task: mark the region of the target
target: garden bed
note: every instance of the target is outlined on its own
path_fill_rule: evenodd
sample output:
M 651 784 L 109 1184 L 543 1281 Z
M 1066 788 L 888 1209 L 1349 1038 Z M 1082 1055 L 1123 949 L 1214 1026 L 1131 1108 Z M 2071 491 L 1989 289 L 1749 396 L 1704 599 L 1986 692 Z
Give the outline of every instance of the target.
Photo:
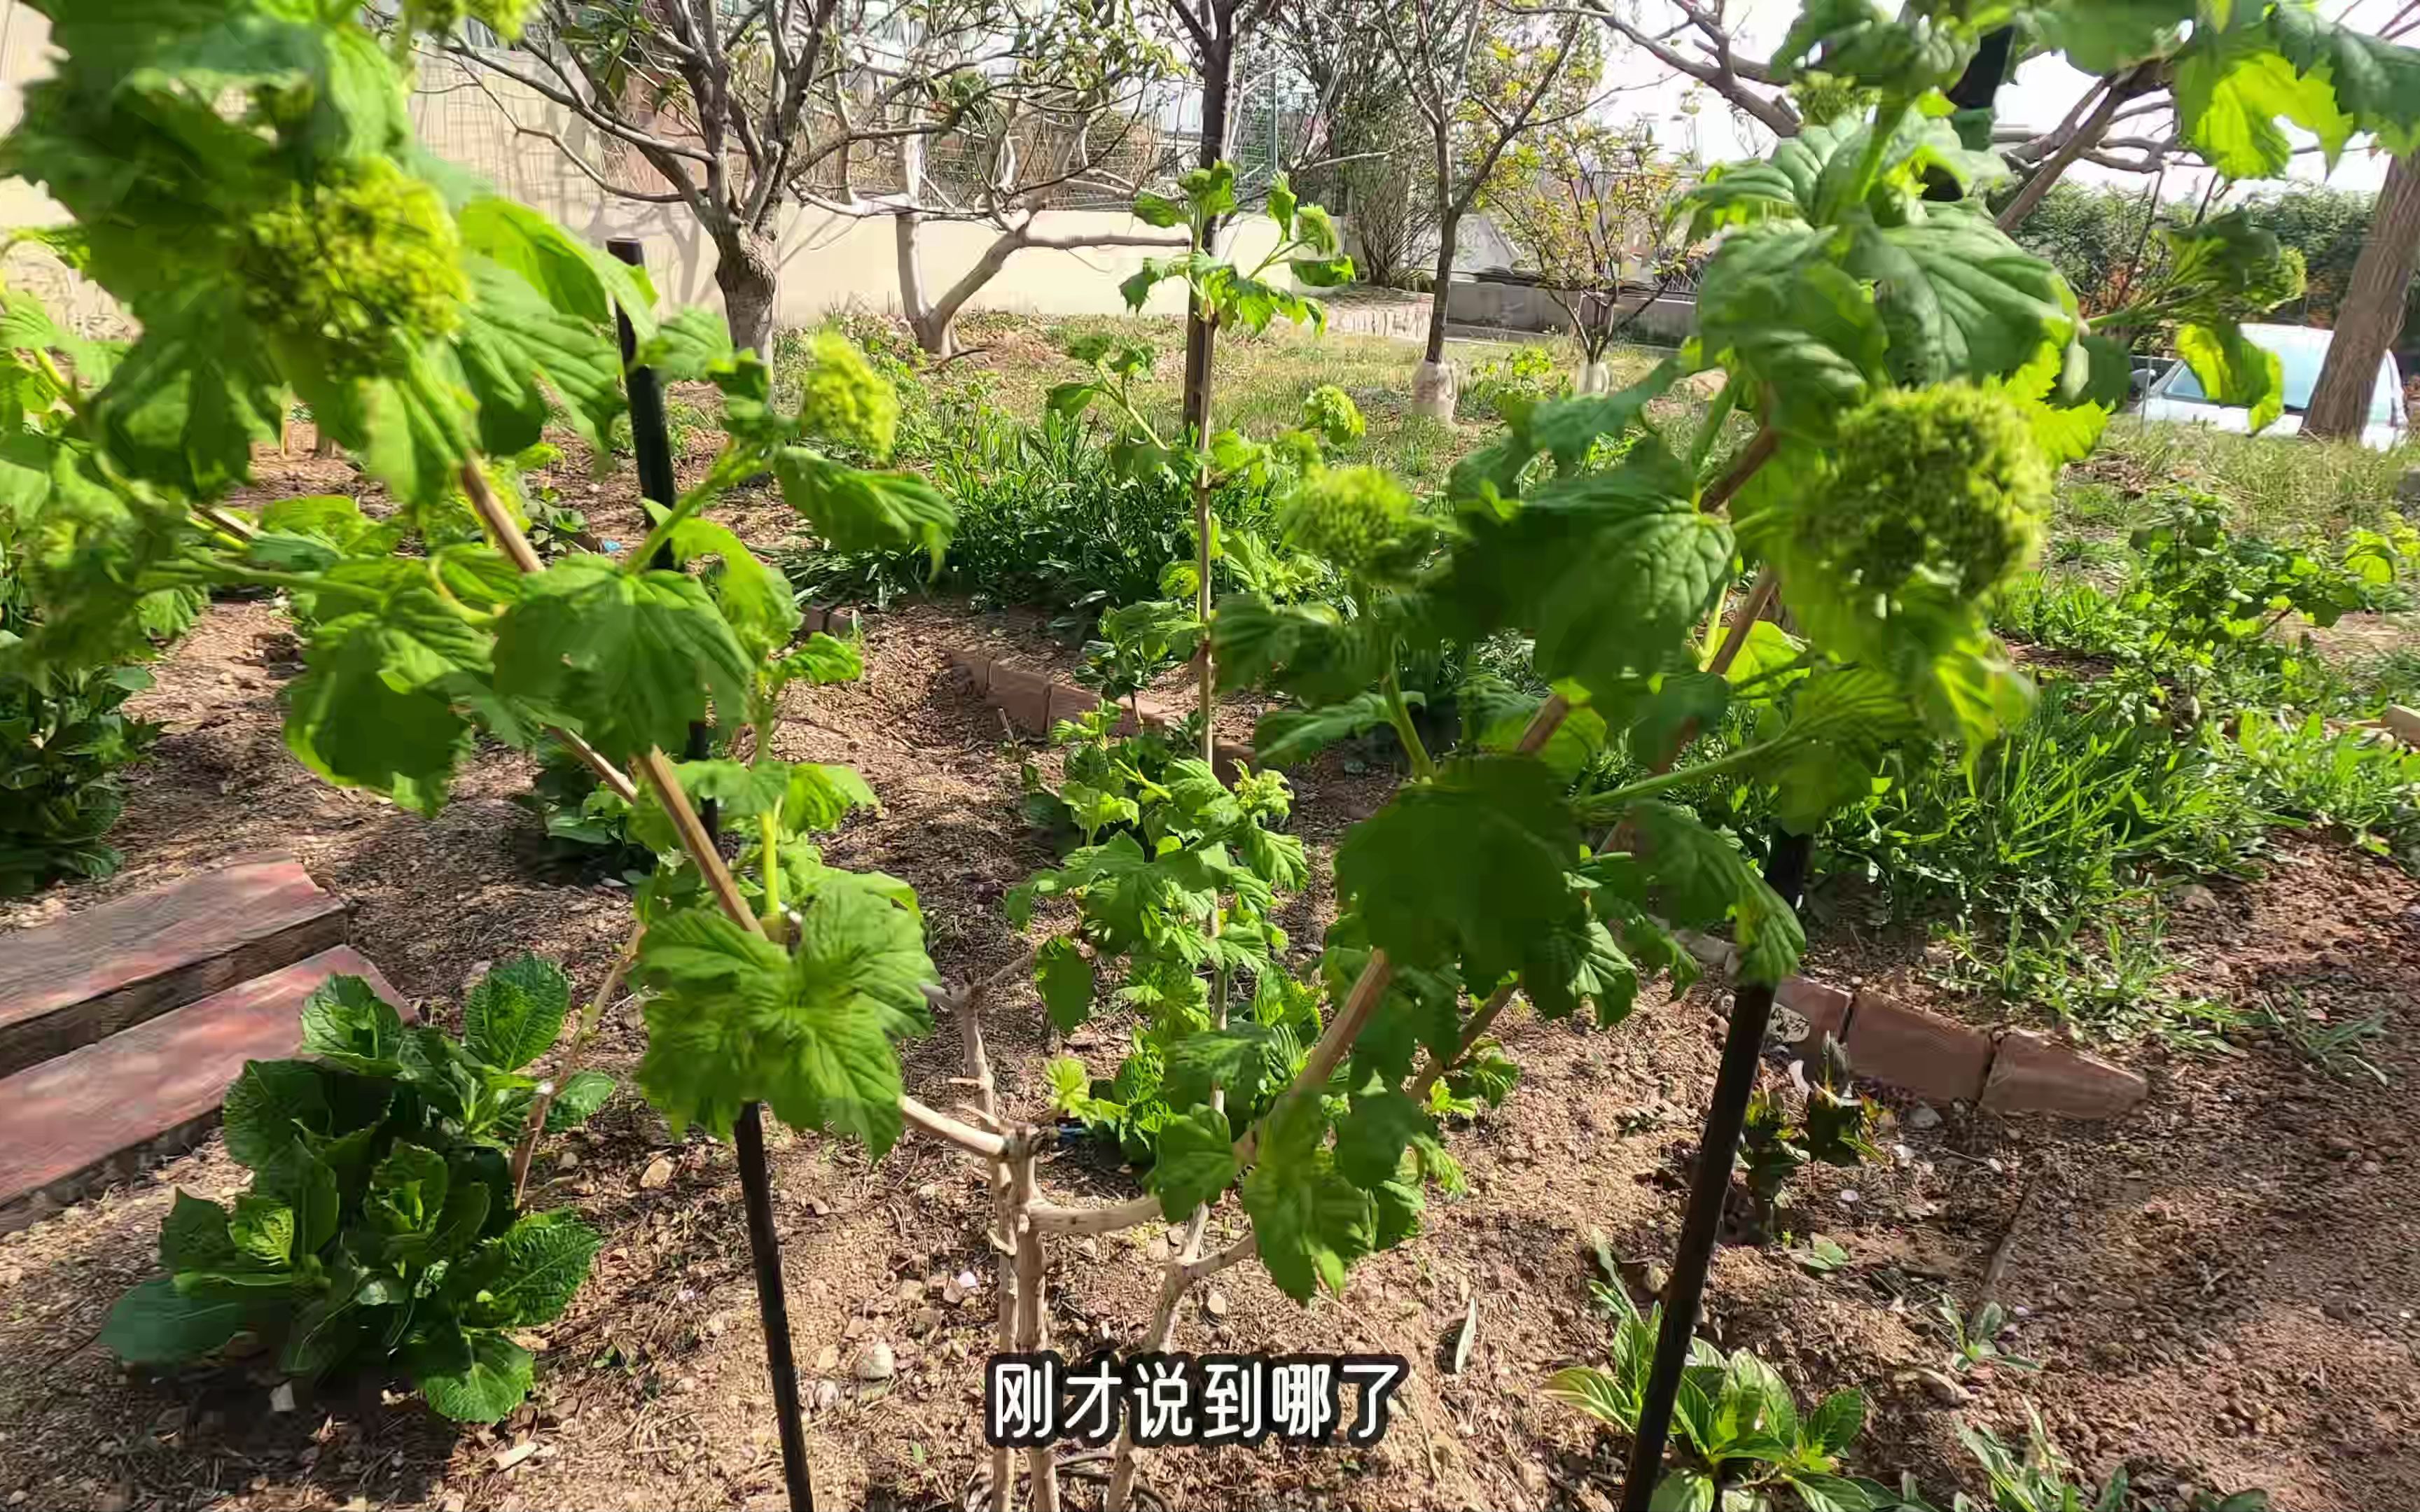
M 2281 1506 L 2401 1505 L 2417 1501 L 2419 1227 L 2401 1184 L 2414 1152 L 2392 1095 L 2356 1070 L 2327 1077 L 2272 1037 L 2229 1058 L 2148 1057 L 2152 1100 L 2110 1128 L 1900 1107 L 1879 1164 L 1804 1177 L 1792 1227 L 1842 1244 L 1846 1267 L 1817 1276 L 1774 1249 L 1724 1251 L 1710 1293 L 1710 1332 L 1775 1361 L 1803 1395 L 1855 1383 L 1873 1404 L 1856 1462 L 1873 1473 L 1910 1469 L 1938 1495 L 1973 1475 L 1952 1435 L 1960 1420 L 2021 1433 L 2026 1399 L 2096 1477 L 2122 1459 L 2155 1467 L 2136 1485 L 2271 1486 Z M 172 1185 L 224 1197 L 244 1179 L 217 1145 L 0 1244 L 0 1351 L 25 1364 L 0 1385 L 0 1487 L 39 1506 L 310 1506 L 396 1502 L 462 1507 L 779 1504 L 781 1479 L 729 1149 L 697 1137 L 674 1145 L 659 1119 L 626 1089 L 549 1170 L 537 1203 L 575 1207 L 607 1237 L 593 1280 L 543 1341 L 538 1397 L 498 1430 L 454 1433 L 411 1399 L 343 1390 L 271 1412 L 271 1373 L 134 1379 L 89 1342 L 110 1300 L 147 1273 Z M 1712 1077 L 1723 998 L 1706 986 L 1604 1034 L 1512 1018 L 1524 1094 L 1452 1135 L 1473 1193 L 1433 1208 L 1422 1243 L 1367 1261 L 1342 1301 L 1295 1305 L 1256 1269 L 1228 1273 L 1186 1315 L 1179 1347 L 1403 1352 L 1415 1365 L 1388 1439 L 1366 1456 L 1280 1449 L 1157 1454 L 1145 1473 L 1170 1504 L 1605 1505 L 1620 1477 L 1592 1425 L 1537 1391 L 1553 1367 L 1602 1360 L 1607 1331 L 1588 1299 L 1592 1233 L 1642 1267 L 1668 1257 L 1696 1118 Z M 450 1001 L 482 963 L 526 946 L 559 958 L 583 986 L 602 977 L 628 918 L 624 887 L 550 873 L 535 859 L 523 757 L 489 753 L 435 823 L 319 783 L 279 750 L 277 692 L 298 669 L 284 619 L 265 603 L 217 605 L 138 705 L 171 725 L 116 835 L 132 865 L 6 915 L 17 924 L 210 864 L 275 838 L 353 907 L 356 943 L 411 997 Z M 834 1504 L 954 1504 L 983 1456 L 971 1427 L 990 1330 L 989 1198 L 978 1172 L 929 1142 L 908 1140 L 876 1171 L 854 1146 L 777 1133 L 775 1180 L 818 1491 Z M 948 646 L 978 643 L 1060 671 L 1073 663 L 1038 615 L 911 603 L 868 620 L 868 679 L 794 701 L 781 753 L 857 764 L 885 801 L 831 842 L 836 860 L 896 872 L 920 890 L 937 963 L 962 981 L 1013 954 L 1000 895 L 1048 857 L 1015 815 L 1020 749 L 946 664 Z M 2216 887 L 2176 918 L 2172 942 L 2203 974 L 2346 1021 L 2400 1004 L 2420 964 L 2420 886 L 2322 841 L 2290 838 L 2262 880 Z M 1164 1238 L 1156 1228 L 1061 1247 L 1050 1290 L 1061 1347 L 1131 1341 L 1151 1308 L 1152 1271 L 1096 1259 Z M 1337 766 L 1301 773 L 1299 819 L 1316 875 L 1284 923 L 1300 948 L 1317 940 L 1329 845 L 1383 798 L 1389 778 Z M 2000 1297 L 2024 1312 L 2005 1347 L 2047 1367 L 1926 1378 L 1950 1352 L 1930 1310 L 1944 1288 L 1967 1304 L 2005 1242 Z M 1015 1112 L 1044 1111 L 1045 1026 L 1031 989 L 996 1000 L 991 1049 Z M 947 1027 L 908 1053 L 909 1087 L 946 1106 L 958 1052 Z M 1123 1180 L 1090 1148 L 1061 1154 L 1055 1190 L 1113 1190 Z M 1839 976 L 1879 945 L 1837 921 L 1809 961 Z M 2397 1088 L 2420 1074 L 2420 1056 L 2392 1034 L 2360 1050 Z M 626 1074 L 642 1040 L 627 1008 L 609 1017 L 602 1064 Z M 1094 1024 L 1069 1047 L 1106 1072 L 1124 1032 Z M 851 1379 L 862 1348 L 889 1345 L 897 1374 L 876 1386 Z M 1467 1369 L 1447 1372 L 1472 1296 L 1479 1317 Z

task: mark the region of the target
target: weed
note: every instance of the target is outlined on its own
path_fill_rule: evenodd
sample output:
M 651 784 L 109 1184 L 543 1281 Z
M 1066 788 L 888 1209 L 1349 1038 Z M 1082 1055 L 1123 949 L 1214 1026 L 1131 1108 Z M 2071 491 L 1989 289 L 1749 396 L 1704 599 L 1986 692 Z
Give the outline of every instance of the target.
M 2390 1085 L 2386 1074 L 2359 1049 L 2385 1037 L 2383 1010 L 2358 1019 L 2329 1023 L 2321 1011 L 2310 1009 L 2301 993 L 2288 990 L 2282 1006 L 2276 997 L 2263 997 L 2254 1009 L 2255 1023 L 2282 1039 L 2303 1060 L 2333 1077 L 2348 1078 L 2357 1073 L 2366 1075 L 2382 1086 Z
M 2040 1370 L 2040 1363 L 2005 1351 L 1998 1343 L 2011 1325 L 2006 1311 L 1998 1302 L 1985 1302 L 1970 1315 L 1962 1314 L 1952 1300 L 1945 1297 L 1935 1305 L 1934 1314 L 1944 1324 L 1945 1338 L 1953 1350 L 1945 1365 L 1952 1372 L 1963 1373 L 1984 1366 L 1996 1365 L 2024 1371 Z

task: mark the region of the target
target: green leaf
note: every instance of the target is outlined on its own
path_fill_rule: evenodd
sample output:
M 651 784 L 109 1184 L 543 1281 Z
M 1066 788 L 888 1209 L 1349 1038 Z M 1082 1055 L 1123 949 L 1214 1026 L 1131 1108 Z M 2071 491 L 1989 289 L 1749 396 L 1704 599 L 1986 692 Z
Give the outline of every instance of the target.
M 2044 48 L 2063 53 L 2073 67 L 2092 77 L 2114 74 L 2134 64 L 2170 55 L 2176 51 L 2183 25 L 2194 18 L 2192 8 L 2171 0 L 2095 0 L 2091 3 L 2045 7 L 2033 13 Z
M 1652 881 L 1653 900 L 1676 926 L 1703 929 L 1731 923 L 1741 953 L 1741 980 L 1776 984 L 1794 970 L 1805 944 L 1798 919 L 1731 841 L 1705 826 L 1693 812 L 1674 805 L 1650 801 L 1630 805 L 1625 816 L 1644 854 L 1652 857 Z M 1644 905 L 1651 903 L 1637 857 L 1615 853 L 1589 864 L 1618 893 Z
M 274 438 L 280 407 L 278 377 L 259 359 L 256 338 L 225 285 L 204 282 L 171 301 L 146 309 L 145 333 L 92 401 L 92 413 L 108 440 L 111 459 L 134 476 L 193 498 L 212 498 L 248 476 L 252 441 Z
M 1450 762 L 1431 781 L 1406 786 L 1380 812 L 1353 828 L 1336 852 L 1339 894 L 1362 915 L 1371 942 L 1403 962 L 1421 966 L 1460 961 L 1466 981 L 1490 982 L 1516 969 L 1544 933 L 1577 909 L 1564 876 L 1577 858 L 1578 832 L 1559 779 L 1541 762 L 1523 757 L 1486 757 Z
M 229 1239 L 237 1250 L 255 1262 L 280 1267 L 295 1260 L 296 1215 L 289 1206 L 271 1196 L 248 1192 L 238 1196 L 226 1228 Z
M 580 1126 L 607 1103 L 615 1085 L 612 1077 L 602 1072 L 583 1070 L 576 1072 L 561 1085 L 547 1113 L 543 1131 L 549 1134 L 558 1134 Z
M 923 550 L 938 571 L 956 525 L 955 510 L 937 489 L 914 474 L 871 471 L 845 467 L 805 448 L 788 446 L 776 455 L 773 467 L 785 500 L 809 522 L 833 551 Z
M 627 761 L 653 749 L 681 749 L 690 726 L 719 706 L 731 719 L 742 717 L 752 680 L 752 663 L 700 582 L 683 573 L 654 570 L 628 574 L 601 556 L 573 555 L 525 579 L 524 594 L 504 615 L 494 643 L 497 689 L 565 710 L 582 734 L 613 760 Z
M 2207 393 L 2218 404 L 2243 407 L 2250 411 L 2248 424 L 2255 434 L 2282 415 L 2285 393 L 2280 355 L 2250 340 L 2239 326 L 2230 323 L 2213 327 L 2189 323 L 2179 326 L 2175 337 L 2178 349 Z
M 708 590 L 729 625 L 752 657 L 761 659 L 787 645 L 803 620 L 788 582 L 780 573 L 753 554 L 732 530 L 717 522 L 692 517 L 675 525 L 669 542 L 677 559 L 685 563 L 706 556 L 720 557 L 722 565 L 706 579 Z
M 1206 1105 L 1195 1105 L 1187 1112 L 1170 1117 L 1159 1128 L 1154 1144 L 1155 1161 L 1147 1175 L 1147 1186 L 1160 1200 L 1164 1215 L 1172 1222 L 1187 1217 L 1197 1206 L 1215 1201 L 1234 1180 L 1235 1168 L 1227 1117 Z
M 469 748 L 472 727 L 457 707 L 485 681 L 489 653 L 487 639 L 423 582 L 401 582 L 366 609 L 358 609 L 321 623 L 312 633 L 303 674 L 291 686 L 284 736 L 289 748 L 308 767 L 334 783 L 366 787 L 428 817 L 442 808 L 453 769 Z
M 189 1296 L 178 1291 L 173 1278 L 163 1276 L 139 1285 L 116 1303 L 101 1332 L 100 1342 L 120 1359 L 134 1364 L 175 1364 L 203 1356 L 225 1345 L 245 1323 L 251 1304 L 220 1296 Z
M 1327 746 L 1389 722 L 1389 704 L 1384 692 L 1365 691 L 1345 702 L 1314 708 L 1276 710 L 1263 716 L 1256 728 L 1254 740 L 1256 759 L 1263 766 L 1284 767 L 1306 759 Z M 1423 702 L 1419 693 L 1405 694 L 1406 703 L 1416 707 Z
M 229 1229 L 229 1213 L 219 1205 L 178 1189 L 172 1198 L 172 1207 L 162 1225 L 160 1254 L 162 1265 L 170 1272 L 222 1270 L 238 1263 L 239 1257 Z
M 538 211 L 509 199 L 489 195 L 473 199 L 455 211 L 456 225 L 464 248 L 515 272 L 550 305 L 603 331 L 612 332 L 617 312 L 628 318 L 643 345 L 657 334 L 654 290 L 644 271 L 575 237 Z
M 398 1011 L 382 1000 L 365 980 L 352 975 L 334 975 L 319 984 L 305 999 L 302 1012 L 302 1052 L 368 1075 L 395 1075 L 404 1028 Z
M 1054 935 L 1046 940 L 1037 951 L 1032 974 L 1053 1026 L 1063 1034 L 1071 1032 L 1090 1019 L 1095 991 L 1094 967 L 1074 940 L 1063 935 Z
M 1636 444 L 1620 467 L 1557 480 L 1538 491 L 1508 520 L 1474 520 L 1468 536 L 1454 549 L 1450 579 L 1439 594 L 1458 634 L 1480 635 L 1510 624 L 1535 636 L 1535 670 L 1548 681 L 1573 677 L 1592 692 L 1614 687 L 1632 675 L 1668 671 L 1731 574 L 1732 536 L 1724 522 L 1695 508 L 1688 471 L 1652 437 Z M 1620 594 L 1605 592 L 1606 583 L 1622 583 Z
M 1339 1172 L 1323 1140 L 1323 1117 L 1316 1099 L 1297 1098 L 1283 1103 L 1268 1119 L 1260 1146 L 1258 1164 L 1243 1181 L 1242 1202 L 1254 1223 L 1260 1256 L 1272 1279 L 1289 1295 L 1306 1304 L 1320 1287 L 1341 1295 L 1350 1263 L 1372 1251 L 1376 1242 L 1376 1211 L 1371 1196 Z
M 1585 1366 L 1572 1366 L 1556 1371 L 1542 1387 L 1544 1395 L 1574 1407 L 1608 1425 L 1628 1429 L 1635 1427 L 1637 1412 L 1636 1400 L 1626 1392 L 1620 1378 L 1605 1370 Z
M 280 1201 L 293 1212 L 292 1254 L 298 1257 L 318 1253 L 334 1237 L 339 1224 L 342 1199 L 334 1169 L 316 1151 L 300 1142 L 287 1146 L 256 1169 L 253 1193 Z
M 450 1321 L 430 1325 L 407 1344 L 402 1362 L 432 1410 L 448 1418 L 463 1422 L 493 1423 L 505 1417 L 527 1397 L 534 1384 L 533 1356 L 503 1335 L 485 1331 L 467 1333 Z
M 2316 135 L 2332 161 L 2353 133 L 2357 123 L 2341 109 L 2326 76 L 2300 72 L 2257 32 L 2236 31 L 2196 40 L 2176 60 L 2174 89 L 2181 135 L 2203 159 L 2229 179 L 2280 176 L 2292 159 L 2292 142 L 2280 121 L 2299 126 Z
M 1435 1134 L 1435 1124 L 1419 1104 L 1402 1091 L 1389 1087 L 1378 1092 L 1355 1096 L 1336 1124 L 1335 1163 L 1343 1175 L 1357 1185 L 1373 1191 L 1395 1177 L 1404 1149 L 1416 1137 Z
M 558 966 L 533 954 L 521 953 L 493 965 L 470 990 L 463 1008 L 463 1042 L 467 1050 L 492 1068 L 515 1072 L 537 1060 L 554 1044 L 569 1007 L 570 982 Z
M 848 813 L 856 810 L 879 808 L 878 799 L 860 773 L 845 765 L 800 763 L 791 766 L 780 810 L 783 826 L 799 833 L 824 832 L 837 828 Z
M 737 358 L 725 318 L 720 312 L 700 305 L 681 308 L 659 322 L 655 336 L 641 344 L 632 365 L 651 367 L 661 383 L 707 380 L 735 363 Z
M 426 1233 L 436 1227 L 443 1214 L 450 1189 L 450 1173 L 443 1155 L 424 1145 L 399 1140 L 372 1172 L 364 1204 L 364 1217 L 380 1233 L 389 1237 Z
M 1140 191 L 1135 195 L 1132 208 L 1134 216 L 1148 225 L 1160 228 L 1172 228 L 1188 224 L 1188 208 L 1180 201 L 1148 191 Z
M 2387 152 L 2404 158 L 2420 147 L 2420 49 L 2368 34 L 2326 16 L 2317 7 L 2285 4 L 2267 9 L 2265 20 L 2273 43 L 2299 74 L 2325 81 L 2333 92 L 2335 109 L 2350 118 L 2359 131 L 2374 132 Z M 2314 126 L 2326 146 L 2330 132 Z M 2333 146 L 2328 165 L 2335 165 Z
M 1352 283 L 1356 275 L 1355 264 L 1350 256 L 1292 259 L 1289 264 L 1290 270 L 1296 281 L 1310 287 L 1320 288 L 1339 287 Z
M 227 1151 L 239 1163 L 257 1172 L 292 1146 L 307 1131 L 325 1131 L 328 1119 L 327 1093 L 319 1072 L 308 1063 L 298 1061 L 249 1061 L 229 1088 L 224 1103 L 223 1120 Z
M 1257 1022 L 1235 1022 L 1225 1026 L 1198 1030 L 1176 1041 L 1166 1052 L 1165 1087 L 1171 1101 L 1181 1104 L 1207 1103 L 1215 1087 L 1226 1089 L 1232 1103 L 1248 1103 L 1256 1097 L 1268 1075 L 1265 1053 L 1275 1031 Z
M 516 1328 L 541 1325 L 559 1318 L 587 1275 L 601 1237 L 565 1211 L 523 1215 L 502 1234 L 487 1241 L 449 1271 L 444 1284 L 463 1323 L 473 1328 Z
M 861 877 L 827 872 L 815 891 L 799 901 L 800 929 L 794 955 L 702 908 L 677 914 L 650 926 L 633 979 L 658 995 L 646 1006 L 649 1042 L 637 1077 L 642 1089 L 678 1129 L 695 1121 L 724 1136 L 743 1103 L 760 1100 L 793 1126 L 833 1130 L 862 1138 L 877 1159 L 899 1137 L 901 1078 L 892 1038 L 923 1031 L 929 1020 L 922 987 L 936 980 L 917 917 Z
M 1825 1396 L 1805 1422 L 1805 1436 L 1826 1452 L 1837 1454 L 1846 1449 L 1854 1439 L 1863 1423 L 1865 1409 L 1863 1395 L 1853 1389 L 1842 1389 Z
M 1914 386 L 1961 378 L 1983 378 L 2014 372 L 2048 345 L 2063 347 L 2077 327 L 2076 299 L 2053 266 L 2022 249 L 1996 228 L 1978 201 L 1928 208 L 1928 219 L 1904 225 L 1862 229 L 1852 242 L 1846 270 L 1873 284 L 1873 305 L 1889 335 L 1888 363 L 1901 383 Z
M 1776 224 L 1748 227 L 1728 238 L 1706 267 L 1698 297 L 1698 336 L 1704 349 L 1763 388 L 1771 405 L 1768 420 L 1776 429 L 1820 440 L 1830 439 L 1837 415 L 1858 403 L 1883 372 L 1887 337 L 1874 301 L 1861 282 L 1836 263 L 1831 232 Z
M 1377 1249 L 1390 1249 L 1419 1234 L 1426 1205 L 1425 1196 L 1416 1178 L 1409 1180 L 1398 1175 L 1369 1188 L 1376 1214 L 1375 1241 Z
M 539 292 L 511 271 L 483 257 L 464 259 L 473 297 L 464 309 L 456 352 L 462 373 L 477 404 L 477 433 L 481 447 L 491 455 L 511 456 L 539 442 L 551 409 L 540 378 L 563 398 L 562 416 L 592 449 L 602 453 L 613 419 L 624 409 L 621 363 L 611 325 L 595 326 L 549 304 Z
M 1716 1498 L 1714 1481 L 1702 1472 L 1684 1468 L 1676 1468 L 1665 1472 L 1648 1504 L 1650 1512 L 1714 1512 Z
M 1609 1026 L 1625 1019 L 1634 1005 L 1639 973 L 1604 924 L 1593 918 L 1576 918 L 1563 923 L 1541 939 L 1522 972 L 1522 986 L 1542 1017 L 1550 1020 L 1569 1016 L 1585 1001 L 1595 1004 L 1600 1026 Z

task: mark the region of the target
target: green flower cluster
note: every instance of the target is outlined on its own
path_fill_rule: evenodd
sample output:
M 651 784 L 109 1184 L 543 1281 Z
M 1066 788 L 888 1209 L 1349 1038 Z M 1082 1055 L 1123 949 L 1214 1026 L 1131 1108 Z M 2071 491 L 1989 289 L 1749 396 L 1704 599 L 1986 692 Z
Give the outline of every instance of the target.
M 1301 427 L 1324 438 L 1329 444 L 1342 446 L 1360 438 L 1365 434 L 1366 423 L 1351 397 L 1338 385 L 1323 384 L 1313 389 L 1304 399 L 1301 411 Z
M 878 459 L 887 458 L 892 450 L 900 409 L 893 386 L 875 371 L 861 350 L 840 333 L 829 330 L 816 333 L 811 345 L 812 363 L 805 376 L 799 416 L 801 427 L 811 434 L 854 446 Z
M 2005 395 L 1962 382 L 1913 390 L 1887 391 L 1841 419 L 1835 459 L 1824 481 L 1793 510 L 1794 545 L 1807 565 L 1856 591 L 1892 594 L 1920 573 L 1951 586 L 1963 597 L 1976 597 L 2030 563 L 2041 542 L 2053 477 L 2022 410 Z
M 317 358 L 334 378 L 361 378 L 398 371 L 406 355 L 422 343 L 449 334 L 458 326 L 468 286 L 459 264 L 457 228 L 436 191 L 383 157 L 347 160 L 333 165 L 316 184 L 292 188 L 284 203 L 251 215 L 239 227 L 238 261 L 245 281 L 246 311 L 265 327 L 315 347 Z
M 1340 469 L 1316 467 L 1306 473 L 1280 507 L 1279 524 L 1284 538 L 1293 546 L 1347 572 L 1365 566 L 1403 535 L 1412 508 L 1412 498 L 1391 475 L 1375 467 L 1358 466 Z

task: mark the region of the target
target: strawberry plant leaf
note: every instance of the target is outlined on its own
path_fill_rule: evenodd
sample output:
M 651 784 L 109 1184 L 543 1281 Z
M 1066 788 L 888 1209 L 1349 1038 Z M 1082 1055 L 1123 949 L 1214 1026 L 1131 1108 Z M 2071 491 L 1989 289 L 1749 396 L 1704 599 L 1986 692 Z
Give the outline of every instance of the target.
M 569 1008 L 570 983 L 563 971 L 552 963 L 525 952 L 494 964 L 470 990 L 463 1007 L 463 1044 L 487 1066 L 515 1072 L 541 1057 L 554 1044 Z
M 1197 1206 L 1216 1200 L 1233 1181 L 1236 1171 L 1227 1117 L 1206 1105 L 1195 1105 L 1185 1113 L 1171 1116 L 1160 1125 L 1154 1145 L 1154 1161 L 1147 1177 L 1148 1187 L 1160 1200 L 1164 1215 L 1172 1222 L 1186 1218 Z
M 627 761 L 652 748 L 679 749 L 691 722 L 704 722 L 712 707 L 740 717 L 752 679 L 752 663 L 701 584 L 683 573 L 651 570 L 628 574 L 603 556 L 574 555 L 528 579 L 522 597 L 506 610 L 494 640 L 497 690 L 561 708 L 594 745 L 615 761 Z
M 1339 894 L 1359 912 L 1371 941 L 1403 963 L 1432 966 L 1460 962 L 1465 981 L 1492 981 L 1516 969 L 1540 935 L 1577 908 L 1565 875 L 1577 859 L 1578 834 L 1560 782 L 1542 763 L 1524 757 L 1482 757 L 1448 763 L 1432 781 L 1405 787 L 1377 814 L 1350 830 L 1336 855 Z
M 1090 1018 L 1095 992 L 1094 965 L 1073 940 L 1063 935 L 1054 935 L 1045 941 L 1036 953 L 1033 977 L 1053 1025 L 1062 1034 L 1073 1032 Z
M 936 978 L 915 915 L 863 883 L 834 881 L 802 903 L 795 955 L 718 914 L 697 909 L 673 915 L 648 929 L 633 979 L 659 995 L 645 1007 L 650 1040 L 638 1074 L 640 1087 L 678 1130 L 694 1121 L 725 1137 L 742 1103 L 759 1100 L 792 1125 L 845 1133 L 864 1140 L 877 1160 L 899 1136 L 901 1080 L 892 1037 L 923 1031 L 929 1022 L 922 988 Z

